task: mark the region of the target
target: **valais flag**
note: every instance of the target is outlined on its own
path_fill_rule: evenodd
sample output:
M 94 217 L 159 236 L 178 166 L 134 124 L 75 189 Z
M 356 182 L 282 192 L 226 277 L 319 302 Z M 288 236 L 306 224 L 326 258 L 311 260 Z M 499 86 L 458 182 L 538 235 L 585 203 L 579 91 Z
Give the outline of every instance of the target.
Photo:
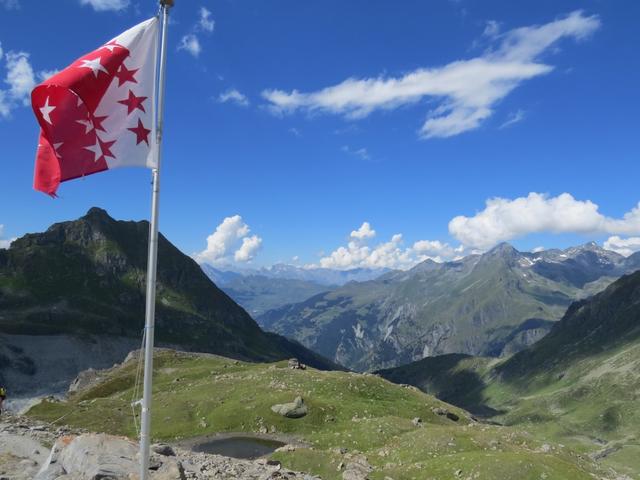
M 156 167 L 156 116 L 155 111 L 156 57 L 158 34 L 158 19 L 152 18 L 128 30 L 92 52 L 80 58 L 63 70 L 34 88 L 31 95 L 33 109 L 41 129 L 35 167 L 34 188 L 54 197 L 61 182 L 118 167 L 129 166 Z

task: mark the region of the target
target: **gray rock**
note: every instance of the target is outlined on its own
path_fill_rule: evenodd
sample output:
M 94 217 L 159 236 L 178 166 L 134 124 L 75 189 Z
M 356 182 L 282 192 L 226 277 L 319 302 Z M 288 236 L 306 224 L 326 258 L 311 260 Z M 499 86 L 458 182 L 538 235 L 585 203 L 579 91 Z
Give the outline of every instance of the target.
M 300 418 L 306 416 L 308 412 L 308 409 L 303 400 L 299 395 L 294 401 L 294 402 L 282 404 L 277 404 L 272 406 L 271 409 L 273 412 L 281 415 L 288 418 Z
M 166 444 L 160 443 L 156 444 L 151 445 L 151 450 L 156 453 L 163 456 L 176 456 L 175 452 L 171 446 Z
M 297 358 L 293 358 L 288 361 L 288 368 L 293 369 L 299 369 L 303 370 L 306 369 L 306 366 L 300 362 Z
M 342 480 L 368 480 L 369 474 L 373 469 L 364 455 L 354 455 L 347 464 L 342 475 Z
M 186 480 L 185 470 L 181 462 L 174 458 L 166 458 L 164 462 L 158 470 L 151 475 L 152 480 Z
M 432 408 L 432 412 L 437 415 L 442 416 L 444 416 L 453 421 L 457 421 L 461 418 L 456 414 L 454 413 L 449 411 L 448 409 L 440 407 L 434 407 L 436 408 Z
M 86 434 L 75 437 L 70 443 L 60 449 L 58 461 L 67 474 L 81 478 L 94 479 L 108 478 L 116 480 L 123 479 L 128 479 L 130 474 L 135 474 L 138 470 L 138 463 L 135 459 L 138 451 L 138 445 L 125 438 L 102 434 Z
M 415 426 L 423 426 L 423 422 L 421 418 L 417 417 L 416 417 L 412 419 L 412 424 Z

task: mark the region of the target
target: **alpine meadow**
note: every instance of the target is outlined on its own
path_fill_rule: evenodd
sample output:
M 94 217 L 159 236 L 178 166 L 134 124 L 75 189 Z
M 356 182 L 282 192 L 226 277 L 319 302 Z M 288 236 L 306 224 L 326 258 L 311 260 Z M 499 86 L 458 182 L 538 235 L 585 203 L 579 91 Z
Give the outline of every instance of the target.
M 640 3 L 635 1 L 565 0 L 294 1 L 143 0 L 0 1 L 0 480 L 640 480 L 640 168 L 637 112 L 640 108 Z

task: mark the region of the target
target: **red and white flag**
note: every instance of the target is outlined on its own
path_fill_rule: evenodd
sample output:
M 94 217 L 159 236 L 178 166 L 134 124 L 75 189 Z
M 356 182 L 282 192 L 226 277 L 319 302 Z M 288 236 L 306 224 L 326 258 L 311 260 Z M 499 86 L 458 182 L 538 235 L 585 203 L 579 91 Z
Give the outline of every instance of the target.
M 152 18 L 128 30 L 94 51 L 80 58 L 63 70 L 37 86 L 32 92 L 32 107 L 41 129 L 35 168 L 34 188 L 54 197 L 61 182 L 118 167 L 129 166 L 156 167 L 156 64 L 158 33 L 158 19 Z

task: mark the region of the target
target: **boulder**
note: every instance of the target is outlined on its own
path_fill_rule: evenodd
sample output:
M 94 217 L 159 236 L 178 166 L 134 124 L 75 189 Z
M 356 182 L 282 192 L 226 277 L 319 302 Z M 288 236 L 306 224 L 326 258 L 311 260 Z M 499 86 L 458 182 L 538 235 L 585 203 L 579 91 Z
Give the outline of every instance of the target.
M 288 368 L 293 369 L 299 369 L 303 370 L 306 369 L 306 366 L 300 362 L 297 358 L 293 358 L 288 361 Z
M 36 478 L 41 479 L 58 478 L 52 474 L 64 471 L 70 478 L 87 479 L 110 479 L 114 480 L 129 479 L 130 475 L 138 473 L 138 463 L 135 458 L 138 451 L 137 444 L 125 438 L 102 434 L 87 434 L 74 437 L 63 437 L 58 439 L 46 464 Z
M 165 458 L 163 462 L 159 469 L 151 474 L 151 480 L 186 480 L 186 475 L 182 463 L 174 458 Z
M 373 469 L 364 455 L 354 455 L 347 464 L 342 475 L 342 480 L 368 480 L 369 476 Z
M 176 456 L 175 452 L 171 446 L 166 444 L 160 443 L 156 444 L 153 444 L 150 449 L 155 453 L 159 455 L 166 456 Z
M 303 400 L 299 395 L 294 401 L 290 403 L 272 405 L 271 409 L 273 412 L 281 415 L 288 418 L 300 418 L 306 416 L 308 412 L 308 409 Z
M 441 416 L 444 416 L 453 421 L 458 421 L 460 417 L 456 414 L 452 412 L 445 408 L 440 407 L 436 407 L 431 409 L 434 414 Z
M 415 426 L 423 426 L 423 422 L 421 418 L 417 417 L 416 417 L 412 419 L 412 424 Z

